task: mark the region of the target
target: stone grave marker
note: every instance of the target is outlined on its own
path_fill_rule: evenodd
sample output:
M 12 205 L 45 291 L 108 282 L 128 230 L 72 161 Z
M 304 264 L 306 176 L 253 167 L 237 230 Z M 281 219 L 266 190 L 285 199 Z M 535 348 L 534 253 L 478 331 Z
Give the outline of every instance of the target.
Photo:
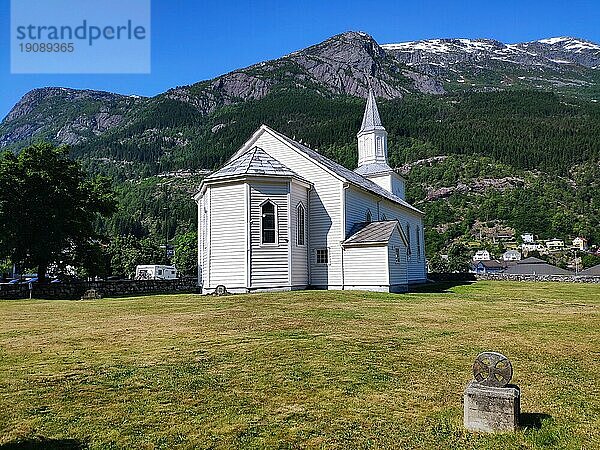
M 478 355 L 473 365 L 473 373 L 474 379 L 467 386 L 464 393 L 464 426 L 470 431 L 488 432 L 507 431 L 514 431 L 518 426 L 520 411 L 520 390 L 518 386 L 509 384 L 513 374 L 512 364 L 508 358 L 498 352 L 483 352 Z

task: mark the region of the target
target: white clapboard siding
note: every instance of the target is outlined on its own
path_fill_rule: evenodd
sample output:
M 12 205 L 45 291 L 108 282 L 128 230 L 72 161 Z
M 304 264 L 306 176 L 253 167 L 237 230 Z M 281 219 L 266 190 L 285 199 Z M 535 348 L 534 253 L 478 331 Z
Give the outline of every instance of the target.
M 349 247 L 344 250 L 344 279 L 345 289 L 388 291 L 389 287 L 387 246 L 384 245 L 380 246 Z
M 204 249 L 206 245 L 206 239 L 204 235 L 203 236 L 204 229 L 203 225 L 204 221 L 204 197 L 202 197 L 198 200 L 197 207 L 197 218 L 198 216 L 197 229 L 198 238 L 197 245 L 197 275 L 198 285 L 202 287 L 203 281 L 202 270 L 204 263 Z
M 309 246 L 308 235 L 309 228 L 308 217 L 308 201 L 307 188 L 296 183 L 292 182 L 291 187 L 291 220 L 292 238 L 291 247 L 292 251 L 291 266 L 292 271 L 291 275 L 293 287 L 302 288 L 306 287 L 309 283 L 308 276 L 308 250 Z M 297 244 L 298 222 L 297 208 L 300 203 L 304 206 L 305 212 L 305 243 L 302 247 Z
M 382 202 L 380 205 L 380 213 L 385 215 L 388 220 L 399 220 L 401 227 L 406 235 L 408 228 L 410 232 L 410 253 L 408 257 L 408 277 L 409 283 L 417 283 L 426 281 L 426 275 L 424 246 L 423 225 L 422 219 L 419 215 L 407 212 L 399 207 L 394 206 L 392 202 Z M 418 250 L 416 231 L 418 227 L 419 231 L 419 238 L 421 242 L 420 255 Z M 411 225 L 407 228 L 407 224 Z
M 211 289 L 223 284 L 227 289 L 246 288 L 246 253 L 244 237 L 247 229 L 246 216 L 246 192 L 244 183 L 219 185 L 208 188 L 210 198 L 209 237 L 209 253 L 208 257 L 209 265 L 208 282 Z
M 297 152 L 292 148 L 269 133 L 265 130 L 254 144 L 292 170 L 300 176 L 314 185 L 309 194 L 309 240 L 311 285 L 318 287 L 341 288 L 341 243 L 343 239 L 341 229 L 342 224 L 341 211 L 341 181 L 324 169 L 320 167 L 310 158 Z M 315 250 L 318 248 L 329 248 L 329 255 L 330 265 L 316 265 Z
M 251 224 L 250 228 L 251 234 L 251 288 L 284 287 L 289 286 L 288 261 L 289 250 L 288 221 L 288 199 L 289 185 L 287 181 L 272 183 L 264 183 L 252 182 L 250 186 Z M 277 237 L 277 244 L 261 244 L 261 221 L 262 215 L 261 206 L 265 201 L 270 201 L 276 205 Z
M 388 261 L 389 269 L 390 291 L 405 291 L 408 284 L 407 261 L 407 256 L 406 247 L 400 236 L 399 232 L 395 230 L 390 239 L 388 245 Z M 399 248 L 399 262 L 396 258 L 396 248 Z

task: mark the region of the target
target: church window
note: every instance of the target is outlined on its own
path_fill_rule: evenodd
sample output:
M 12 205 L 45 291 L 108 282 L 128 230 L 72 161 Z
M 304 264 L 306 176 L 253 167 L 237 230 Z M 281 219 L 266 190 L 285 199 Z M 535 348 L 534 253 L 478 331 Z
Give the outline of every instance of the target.
M 316 263 L 325 265 L 329 263 L 328 256 L 328 250 L 327 248 L 324 248 L 320 249 L 316 249 L 315 254 L 316 252 Z
M 406 225 L 406 229 L 407 247 L 407 252 L 409 256 L 412 254 L 411 243 L 411 234 L 410 225 L 408 222 Z
M 396 263 L 400 263 L 400 249 L 399 247 L 395 247 L 394 249 L 395 253 L 395 261 Z
M 275 205 L 270 201 L 266 201 L 261 207 L 262 218 L 261 219 L 261 230 L 262 244 L 276 244 L 276 214 Z
M 367 209 L 366 214 L 366 221 L 367 223 L 371 223 L 372 221 L 372 214 L 370 210 L 371 209 Z
M 305 209 L 301 202 L 297 207 L 297 246 L 305 246 L 305 229 L 306 225 L 305 216 Z
M 421 246 L 420 231 L 419 227 L 417 227 L 415 232 L 417 249 L 417 255 L 420 259 L 421 255 Z

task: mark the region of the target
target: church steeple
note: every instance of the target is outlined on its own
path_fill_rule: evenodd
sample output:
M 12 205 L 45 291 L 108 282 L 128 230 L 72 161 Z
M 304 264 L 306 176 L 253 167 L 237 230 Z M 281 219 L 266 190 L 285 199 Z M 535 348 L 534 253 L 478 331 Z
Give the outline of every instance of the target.
M 373 92 L 369 87 L 366 106 L 361 127 L 357 135 L 358 141 L 358 149 L 359 153 L 358 162 L 359 167 L 369 164 L 381 164 L 387 166 L 387 133 L 382 124 Z
M 372 181 L 400 198 L 404 198 L 405 192 L 404 179 L 393 170 L 388 164 L 387 153 L 388 155 L 387 138 L 387 133 L 381 121 L 374 94 L 370 85 L 364 114 L 361 127 L 357 135 L 358 141 L 358 167 L 355 172 Z
M 376 102 L 372 89 L 369 89 L 366 106 L 361 127 L 359 132 L 370 131 L 376 129 L 384 129 L 381 121 Z

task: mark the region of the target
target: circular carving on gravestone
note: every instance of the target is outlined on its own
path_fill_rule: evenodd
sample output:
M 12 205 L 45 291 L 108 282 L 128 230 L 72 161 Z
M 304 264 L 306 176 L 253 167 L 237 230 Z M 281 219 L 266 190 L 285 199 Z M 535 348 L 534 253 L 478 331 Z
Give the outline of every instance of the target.
M 500 387 L 506 386 L 511 380 L 513 373 L 512 365 L 508 358 L 501 354 L 496 352 L 482 352 L 477 356 L 473 365 L 473 372 L 475 380 L 480 384 L 485 386 Z

